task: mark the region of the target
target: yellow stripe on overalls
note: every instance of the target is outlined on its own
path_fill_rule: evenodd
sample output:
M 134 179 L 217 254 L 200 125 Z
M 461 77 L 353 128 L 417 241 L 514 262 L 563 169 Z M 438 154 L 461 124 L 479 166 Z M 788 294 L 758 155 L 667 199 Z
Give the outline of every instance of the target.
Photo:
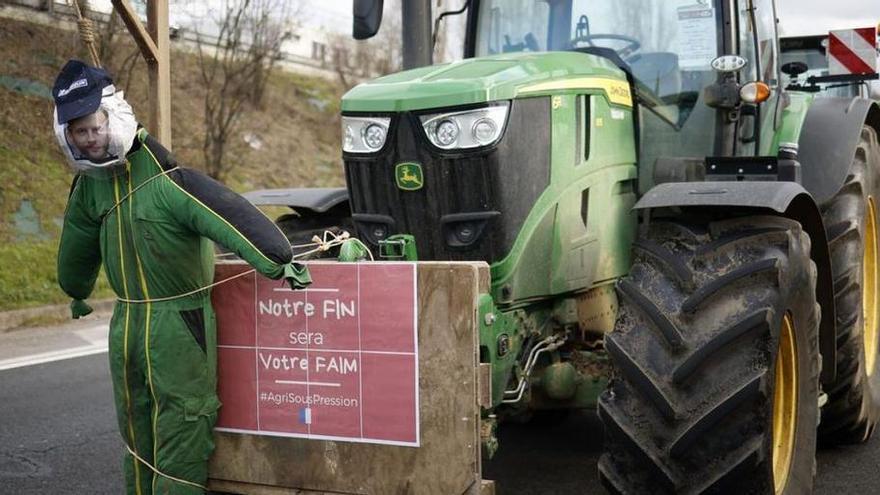
M 127 373 L 128 367 L 128 341 L 130 322 L 130 305 L 126 303 L 125 310 L 125 327 L 123 339 L 123 356 L 124 360 L 123 373 L 126 403 L 127 421 L 129 433 L 129 443 L 136 447 L 136 440 L 131 415 L 131 403 Z M 120 263 L 120 268 L 123 285 L 123 291 L 127 300 L 129 295 L 127 285 L 127 280 L 124 261 L 124 251 L 122 239 L 122 230 L 120 216 L 116 214 L 118 235 Z M 136 494 L 140 495 L 140 477 L 139 462 L 133 455 L 132 460 L 135 478 L 135 490 Z M 117 205 L 120 200 L 118 178 L 114 176 L 114 192 Z M 128 162 L 126 162 L 126 167 L 128 171 Z
M 153 400 L 153 411 L 151 417 L 151 421 L 153 448 L 153 464 L 158 464 L 157 445 L 158 447 L 157 434 L 157 428 L 159 404 L 156 396 L 152 379 L 152 369 L 150 355 L 151 306 L 150 302 L 146 302 L 146 309 L 144 339 L 144 347 L 147 369 L 147 379 L 149 386 L 151 396 Z M 141 288 L 145 299 L 150 300 L 149 292 L 141 261 L 136 246 L 137 239 L 134 238 L 135 227 L 132 218 L 132 212 L 134 204 L 134 197 L 132 193 L 132 176 L 130 168 L 130 163 L 126 161 L 126 170 L 128 178 L 129 218 L 129 224 L 132 235 L 132 245 L 134 252 Z M 154 473 L 151 486 L 154 492 L 157 478 Z

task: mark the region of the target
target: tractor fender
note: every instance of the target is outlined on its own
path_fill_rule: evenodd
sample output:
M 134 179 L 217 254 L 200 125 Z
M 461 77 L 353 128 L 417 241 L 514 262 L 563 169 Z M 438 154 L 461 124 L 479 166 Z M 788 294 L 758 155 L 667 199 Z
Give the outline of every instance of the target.
M 811 257 L 817 267 L 817 279 L 816 296 L 821 307 L 820 334 L 820 348 L 823 364 L 821 377 L 823 384 L 833 382 L 836 372 L 836 343 L 835 308 L 830 257 L 825 229 L 819 208 L 809 192 L 799 184 L 792 182 L 765 182 L 744 181 L 740 182 L 680 182 L 659 184 L 648 191 L 634 206 L 635 211 L 669 207 L 690 208 L 721 207 L 729 210 L 763 212 L 771 211 L 782 216 L 798 221 L 811 238 Z
M 874 101 L 862 98 L 816 98 L 808 111 L 800 134 L 798 158 L 801 164 L 802 183 L 817 204 L 822 205 L 831 199 L 844 184 L 849 173 L 862 128 L 866 124 L 874 127 L 880 134 L 880 106 Z
M 289 189 L 276 189 L 251 191 L 243 194 L 244 197 L 257 206 L 263 206 L 267 205 L 276 206 L 286 205 L 296 210 L 305 209 L 320 213 L 324 213 L 341 204 L 348 202 L 348 192 L 346 188 L 293 188 Z

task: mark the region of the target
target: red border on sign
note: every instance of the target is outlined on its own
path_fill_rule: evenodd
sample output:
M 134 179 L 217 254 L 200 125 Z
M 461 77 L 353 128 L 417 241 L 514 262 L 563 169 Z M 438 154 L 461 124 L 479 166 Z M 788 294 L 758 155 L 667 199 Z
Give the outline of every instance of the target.
M 309 266 L 314 283 L 305 290 L 292 291 L 285 286 L 256 274 L 240 277 L 217 287 L 213 294 L 218 330 L 218 392 L 224 405 L 220 410 L 216 429 L 220 431 L 277 436 L 410 446 L 419 446 L 418 354 L 417 329 L 417 271 L 415 263 L 385 262 L 360 263 L 312 262 Z M 217 264 L 217 281 L 251 269 L 245 264 Z

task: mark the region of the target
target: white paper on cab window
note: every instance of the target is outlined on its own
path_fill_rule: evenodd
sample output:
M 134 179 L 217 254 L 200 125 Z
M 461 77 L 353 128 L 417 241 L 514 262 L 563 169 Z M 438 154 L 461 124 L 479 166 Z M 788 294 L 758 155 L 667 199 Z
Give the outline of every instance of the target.
M 677 12 L 679 48 L 678 46 L 679 65 L 682 70 L 711 70 L 711 61 L 717 57 L 717 29 L 714 8 L 704 5 L 690 5 L 683 7 L 679 7 Z

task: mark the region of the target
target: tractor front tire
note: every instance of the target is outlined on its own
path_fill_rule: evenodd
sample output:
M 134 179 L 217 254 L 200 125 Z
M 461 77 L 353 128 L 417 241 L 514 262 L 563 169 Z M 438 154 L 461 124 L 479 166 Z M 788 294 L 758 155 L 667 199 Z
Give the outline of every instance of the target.
M 617 493 L 811 493 L 814 475 L 819 376 L 818 332 L 819 310 L 815 295 L 816 269 L 809 256 L 810 241 L 797 222 L 776 216 L 752 216 L 726 220 L 698 222 L 652 222 L 634 245 L 634 261 L 629 274 L 618 283 L 621 306 L 615 329 L 604 340 L 615 369 L 608 388 L 599 399 L 599 413 L 605 427 L 606 450 L 599 462 L 600 477 L 608 490 Z
M 876 132 L 871 127 L 864 126 L 849 173 L 843 188 L 822 208 L 828 238 L 834 284 L 837 331 L 836 380 L 824 388 L 829 400 L 823 409 L 819 431 L 819 441 L 823 445 L 864 443 L 870 436 L 880 416 L 880 366 L 877 361 L 880 350 L 878 279 L 878 240 L 875 190 L 880 169 L 880 151 Z

